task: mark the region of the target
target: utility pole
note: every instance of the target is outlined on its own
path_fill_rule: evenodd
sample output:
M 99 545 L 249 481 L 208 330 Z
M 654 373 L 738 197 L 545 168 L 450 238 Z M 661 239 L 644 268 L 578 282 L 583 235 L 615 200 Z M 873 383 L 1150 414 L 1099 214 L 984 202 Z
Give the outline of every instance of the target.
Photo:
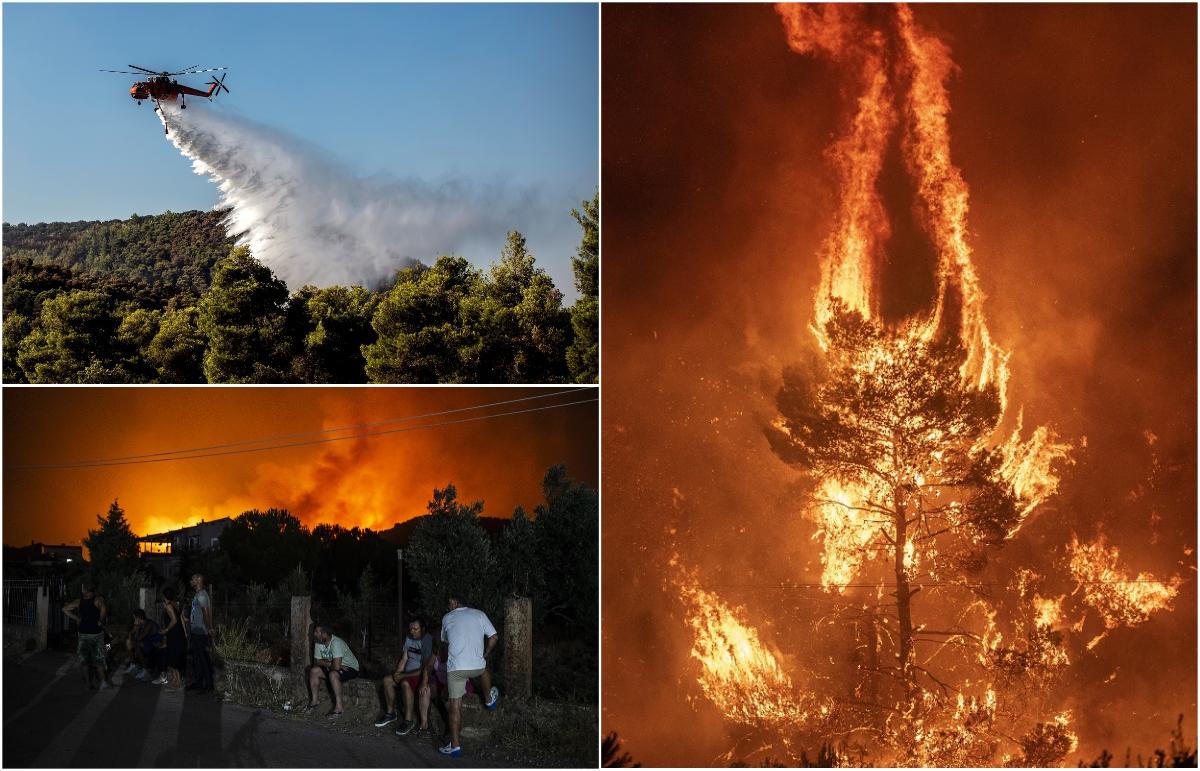
M 398 621 L 398 633 L 401 644 L 403 644 L 405 632 L 405 627 L 403 609 L 403 558 L 402 549 L 397 548 L 396 552 L 397 560 L 398 602 L 397 601 Z

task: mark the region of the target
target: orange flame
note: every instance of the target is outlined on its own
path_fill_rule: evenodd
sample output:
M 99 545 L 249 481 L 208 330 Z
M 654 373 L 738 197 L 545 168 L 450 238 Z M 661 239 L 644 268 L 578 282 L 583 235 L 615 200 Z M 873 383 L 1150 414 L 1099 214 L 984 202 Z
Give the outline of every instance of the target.
M 681 568 L 677 555 L 669 563 L 678 570 L 674 587 L 685 606 L 688 622 L 695 634 L 691 654 L 701 665 L 701 673 L 697 680 L 705 696 L 729 719 L 748 726 L 776 725 L 798 725 L 820 711 L 811 704 L 811 699 L 800 694 L 779 664 L 777 654 L 762 643 L 756 629 L 744 620 L 745 610 L 727 605 L 715 594 L 697 586 L 695 572 Z
M 818 6 L 777 4 L 790 48 L 798 53 L 823 55 L 854 68 L 855 108 L 846 133 L 827 150 L 838 179 L 839 198 L 831 232 L 821 250 L 821 279 L 815 300 L 814 331 L 823 350 L 829 348 L 822 331 L 836 299 L 869 319 L 878 318 L 879 294 L 876 265 L 887 259 L 885 248 L 892 229 L 879 190 L 884 155 L 897 130 L 904 163 L 916 186 L 919 221 L 938 253 L 936 302 L 926 316 L 910 319 L 897 330 L 898 337 L 927 342 L 944 333 L 951 302 L 958 311 L 957 335 L 966 352 L 960 371 L 964 384 L 977 389 L 996 387 L 1003 414 L 1007 412 L 1008 354 L 992 341 L 983 310 L 985 297 L 977 276 L 968 239 L 969 189 L 950 155 L 949 98 L 945 84 L 956 68 L 946 45 L 918 25 L 907 5 L 898 5 L 887 25 L 875 22 L 879 9 L 834 4 Z M 1018 413 L 1011 436 L 988 438 L 1004 457 L 1000 473 L 1021 502 L 1021 516 L 1007 535 L 1012 538 L 1035 508 L 1056 492 L 1059 478 L 1052 467 L 1072 450 L 1043 425 L 1036 428 L 1028 439 L 1021 439 L 1023 416 Z M 825 583 L 847 579 L 857 568 L 846 547 L 855 539 L 865 543 L 867 529 L 851 508 L 823 506 L 816 518 L 826 540 Z
M 1119 565 L 1120 556 L 1117 547 L 1108 547 L 1102 536 L 1089 544 L 1083 544 L 1074 538 L 1069 548 L 1071 572 L 1077 584 L 1077 592 L 1082 591 L 1085 603 L 1097 611 L 1108 629 L 1124 626 L 1136 626 L 1148 620 L 1151 613 L 1160 610 L 1170 610 L 1183 580 L 1178 575 L 1166 582 L 1156 579 L 1153 575 L 1142 572 L 1132 579 Z M 1088 647 L 1092 648 L 1102 639 L 1103 635 L 1092 640 Z

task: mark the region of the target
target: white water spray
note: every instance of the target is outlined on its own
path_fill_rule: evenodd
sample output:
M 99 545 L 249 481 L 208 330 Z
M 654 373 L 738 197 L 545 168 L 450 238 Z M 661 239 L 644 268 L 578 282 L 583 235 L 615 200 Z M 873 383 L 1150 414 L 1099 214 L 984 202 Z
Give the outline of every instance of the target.
M 160 118 L 169 128 L 168 138 L 193 163 L 193 171 L 216 182 L 222 194 L 221 206 L 231 209 L 225 224 L 228 233 L 235 236 L 294 291 L 304 284 L 374 286 L 420 259 L 430 263 L 440 254 L 462 254 L 465 246 L 486 241 L 494 244 L 497 256 L 505 234 L 533 210 L 533 193 L 481 188 L 461 180 L 435 184 L 416 180 L 358 179 L 303 142 L 280 131 L 192 103 L 186 110 L 165 103 Z

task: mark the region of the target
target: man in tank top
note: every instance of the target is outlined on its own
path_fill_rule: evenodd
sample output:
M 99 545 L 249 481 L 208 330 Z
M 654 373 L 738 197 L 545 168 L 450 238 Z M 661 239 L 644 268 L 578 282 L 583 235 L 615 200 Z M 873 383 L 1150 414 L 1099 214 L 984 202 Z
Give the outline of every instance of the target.
M 107 689 L 106 656 L 104 637 L 104 624 L 107 618 L 107 608 L 102 597 L 96 595 L 94 584 L 84 583 L 82 596 L 64 605 L 63 613 L 79 624 L 77 653 L 90 689 Z

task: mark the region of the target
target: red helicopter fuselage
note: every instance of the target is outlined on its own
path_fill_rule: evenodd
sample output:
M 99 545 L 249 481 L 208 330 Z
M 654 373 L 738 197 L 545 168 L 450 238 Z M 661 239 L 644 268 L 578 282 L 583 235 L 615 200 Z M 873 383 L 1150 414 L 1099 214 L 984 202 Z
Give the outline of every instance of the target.
M 190 95 L 202 97 L 211 97 L 216 89 L 218 84 L 212 84 L 207 92 L 192 88 L 165 77 L 158 77 L 135 83 L 130 90 L 130 96 L 139 102 L 148 99 L 173 102 L 181 95 Z

